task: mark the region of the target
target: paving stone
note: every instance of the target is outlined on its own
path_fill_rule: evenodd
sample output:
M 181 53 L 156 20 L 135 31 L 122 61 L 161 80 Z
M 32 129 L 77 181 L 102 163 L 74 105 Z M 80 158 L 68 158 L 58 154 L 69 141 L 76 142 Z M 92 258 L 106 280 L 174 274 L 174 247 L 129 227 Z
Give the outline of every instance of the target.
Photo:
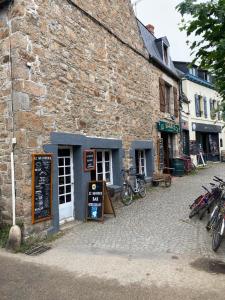
M 198 218 L 188 219 L 189 205 L 202 191 L 201 185 L 207 185 L 215 174 L 225 180 L 225 164 L 214 164 L 209 168 L 199 171 L 197 175 L 186 176 L 181 178 L 174 178 L 172 186 L 169 188 L 158 187 L 150 191 L 144 199 L 139 199 L 126 208 L 119 203 L 115 203 L 117 218 L 107 217 L 104 223 L 91 222 L 83 223 L 75 227 L 66 235 L 61 239 L 56 242 L 56 247 L 68 249 L 68 251 L 81 252 L 89 251 L 93 253 L 100 251 L 118 254 L 140 256 L 162 255 L 169 253 L 176 255 L 197 256 L 201 255 L 209 257 L 225 258 L 225 241 L 216 255 L 211 249 L 211 236 L 205 229 L 205 225 L 207 221 L 207 217 L 200 222 Z

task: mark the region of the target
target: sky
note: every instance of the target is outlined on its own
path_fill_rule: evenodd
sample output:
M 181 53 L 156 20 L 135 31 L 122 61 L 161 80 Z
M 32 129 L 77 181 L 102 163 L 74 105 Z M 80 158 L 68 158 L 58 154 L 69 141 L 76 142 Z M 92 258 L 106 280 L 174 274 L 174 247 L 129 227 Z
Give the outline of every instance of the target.
M 182 61 L 191 61 L 190 55 L 190 51 L 186 43 L 187 38 L 185 32 L 180 32 L 179 27 L 179 23 L 181 19 L 181 15 L 177 12 L 175 8 L 177 4 L 181 3 L 181 0 L 140 0 L 136 7 L 137 11 L 137 17 L 144 25 L 151 24 L 155 27 L 155 36 L 158 38 L 163 36 L 167 36 L 170 44 L 170 53 L 173 60 Z M 132 4 L 136 0 L 131 0 Z

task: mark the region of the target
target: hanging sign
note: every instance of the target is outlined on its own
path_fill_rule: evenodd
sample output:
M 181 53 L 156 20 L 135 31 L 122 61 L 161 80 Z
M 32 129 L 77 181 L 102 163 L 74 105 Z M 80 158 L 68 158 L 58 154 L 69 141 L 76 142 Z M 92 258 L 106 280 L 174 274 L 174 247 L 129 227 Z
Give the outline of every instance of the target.
M 104 214 L 113 214 L 115 217 L 115 213 L 110 196 L 109 195 L 105 181 L 90 181 L 88 185 L 88 191 L 87 212 L 87 218 L 88 220 L 92 220 L 103 221 L 104 217 Z
M 52 194 L 52 154 L 33 154 L 32 157 L 32 224 L 42 221 L 51 219 Z
M 180 129 L 179 125 L 175 123 L 171 122 L 167 122 L 162 120 L 157 123 L 157 129 L 160 131 L 171 133 L 179 133 Z
M 84 153 L 84 170 L 85 172 L 95 170 L 96 166 L 96 151 L 94 150 L 85 150 Z

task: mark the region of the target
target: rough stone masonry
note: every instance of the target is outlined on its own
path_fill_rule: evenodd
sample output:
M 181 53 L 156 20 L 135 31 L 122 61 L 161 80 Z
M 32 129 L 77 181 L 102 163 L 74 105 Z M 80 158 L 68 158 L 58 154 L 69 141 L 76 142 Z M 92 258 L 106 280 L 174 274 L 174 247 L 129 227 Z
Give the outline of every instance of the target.
M 137 139 L 141 140 L 152 139 L 156 144 L 157 134 L 155 123 L 162 116 L 159 107 L 159 78 L 163 72 L 148 62 L 148 55 L 144 47 L 130 2 L 126 0 L 99 0 L 97 4 L 95 0 L 15 0 L 11 5 L 0 10 L 0 87 L 0 186 L 1 190 L 0 213 L 0 218 L 8 222 L 11 218 L 11 196 L 10 163 L 11 138 L 16 136 L 17 142 L 14 150 L 15 162 L 17 217 L 22 219 L 27 233 L 43 230 L 49 226 L 48 222 L 31 226 L 31 153 L 43 152 L 43 145 L 49 142 L 50 135 L 52 131 L 75 133 L 105 137 L 122 138 L 123 146 L 128 153 L 131 141 Z

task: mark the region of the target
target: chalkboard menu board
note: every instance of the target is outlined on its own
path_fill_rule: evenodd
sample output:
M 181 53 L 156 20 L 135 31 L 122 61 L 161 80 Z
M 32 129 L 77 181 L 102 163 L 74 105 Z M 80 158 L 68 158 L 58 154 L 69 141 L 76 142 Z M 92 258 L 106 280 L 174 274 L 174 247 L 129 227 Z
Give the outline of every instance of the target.
M 91 181 L 88 186 L 88 190 L 87 219 L 95 220 L 99 220 L 103 221 L 104 207 L 104 196 L 105 190 L 104 192 L 105 185 L 104 181 Z
M 163 143 L 163 139 L 159 139 L 158 142 L 158 156 L 159 166 L 159 170 L 163 170 L 164 166 L 164 152 Z
M 96 166 L 96 151 L 94 150 L 85 150 L 84 153 L 84 171 L 90 171 L 95 170 Z
M 52 154 L 33 154 L 32 157 L 32 224 L 42 221 L 47 220 L 51 218 L 51 213 L 52 191 Z

